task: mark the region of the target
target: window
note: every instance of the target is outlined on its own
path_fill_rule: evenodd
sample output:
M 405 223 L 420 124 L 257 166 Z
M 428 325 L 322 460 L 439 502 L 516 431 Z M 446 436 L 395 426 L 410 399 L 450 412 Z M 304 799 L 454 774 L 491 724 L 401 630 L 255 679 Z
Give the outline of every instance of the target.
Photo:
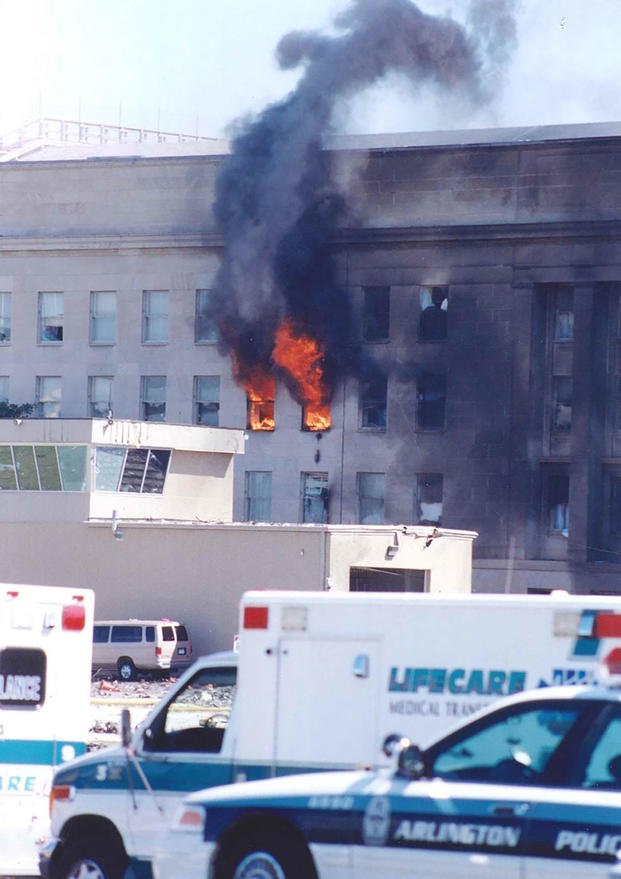
M 236 681 L 236 669 L 229 667 L 200 669 L 157 715 L 150 727 L 151 735 L 145 742 L 146 749 L 158 752 L 189 752 L 218 753 L 221 749 L 223 739 L 235 697 Z
M 552 380 L 553 384 L 553 420 L 552 427 L 553 431 L 561 433 L 567 433 L 571 432 L 572 412 L 573 380 L 571 376 L 565 376 L 555 375 Z
M 0 403 L 9 403 L 9 376 L 0 376 Z
M 272 473 L 268 471 L 247 471 L 245 475 L 245 521 L 271 522 L 271 507 Z
M 364 429 L 385 430 L 387 421 L 387 378 L 382 375 L 375 375 L 360 382 L 359 390 L 360 396 L 359 404 L 360 416 L 360 427 Z
M 91 418 L 107 418 L 112 409 L 112 390 L 113 378 L 109 376 L 90 376 L 88 379 L 88 413 Z
M 103 446 L 96 448 L 95 459 L 95 490 L 99 491 L 147 493 L 162 494 L 171 456 L 171 449 L 129 449 Z
M 385 475 L 380 473 L 359 472 L 357 476 L 357 483 L 360 524 L 384 524 L 384 509 Z
M 59 445 L 30 445 L 0 446 L 0 490 L 43 491 L 86 491 L 86 472 L 87 446 Z
M 196 293 L 195 316 L 195 343 L 212 343 L 218 341 L 218 331 L 217 322 L 211 309 L 212 303 L 212 291 L 208 289 L 198 289 Z
M 554 341 L 573 341 L 574 335 L 573 289 L 560 289 L 556 291 L 555 300 L 554 323 Z
M 445 339 L 447 335 L 448 293 L 448 286 L 420 287 L 420 306 L 419 339 L 423 341 L 435 341 Z
M 363 291 L 362 331 L 363 339 L 370 342 L 383 341 L 389 339 L 389 321 L 390 287 L 365 287 Z
M 112 291 L 92 291 L 90 297 L 90 342 L 94 344 L 113 344 L 116 340 L 117 302 L 116 293 Z
M 458 732 L 439 745 L 437 754 L 431 747 L 430 770 L 434 777 L 454 780 L 492 783 L 537 784 L 551 758 L 559 748 L 578 718 L 581 708 L 566 701 L 554 703 L 549 700 L 540 706 L 515 706 L 496 713 L 491 720 L 485 719 L 464 731 Z
M 328 473 L 301 473 L 302 512 L 301 519 L 303 523 L 309 523 L 324 524 L 328 522 L 328 504 L 329 500 Z
M 219 426 L 220 390 L 220 376 L 194 376 L 194 423 L 206 425 L 215 427 Z
M 419 524 L 426 525 L 441 525 L 443 509 L 443 475 L 436 473 L 423 473 L 417 475 L 416 488 L 416 519 Z
M 559 468 L 546 471 L 545 490 L 545 500 L 549 532 L 561 534 L 568 537 L 569 513 L 569 474 Z
M 143 421 L 165 421 L 166 403 L 166 376 L 143 376 L 141 380 L 141 416 Z
M 582 775 L 582 787 L 609 790 L 621 791 L 621 719 L 618 706 L 614 706 L 612 710 L 614 714 L 609 720 L 599 740 L 593 750 Z
M 446 380 L 445 375 L 423 372 L 418 379 L 417 388 L 417 404 L 416 423 L 418 428 L 426 430 L 441 429 L 445 426 Z
M 110 634 L 110 626 L 106 625 L 95 625 L 93 631 L 93 642 L 98 644 L 103 643 L 108 643 L 109 638 Z
M 17 686 L 13 687 L 1 687 L 0 692 L 0 709 L 14 708 L 21 710 L 28 708 L 38 708 L 45 703 L 47 661 L 45 651 L 39 648 L 25 647 L 6 647 L 0 651 L 0 680 L 5 681 L 13 680 Z M 24 686 L 19 686 L 20 681 Z
M 36 380 L 36 393 L 35 408 L 36 416 L 43 418 L 60 417 L 61 411 L 61 378 L 58 376 L 38 376 Z
M 38 342 L 44 344 L 60 344 L 63 340 L 64 308 L 64 296 L 62 292 L 39 292 L 39 298 L 38 321 Z
M 11 293 L 5 292 L 0 292 L 0 344 L 8 344 L 11 340 L 11 318 L 12 302 Z
M 168 342 L 169 291 L 143 291 L 143 330 L 142 337 L 143 343 L 164 343 Z
M 259 382 L 257 386 L 247 391 L 247 428 L 256 431 L 272 431 L 275 427 L 275 379 L 269 376 L 263 381 Z
M 610 514 L 609 521 L 610 533 L 616 536 L 621 536 L 621 476 L 613 474 L 610 478 Z

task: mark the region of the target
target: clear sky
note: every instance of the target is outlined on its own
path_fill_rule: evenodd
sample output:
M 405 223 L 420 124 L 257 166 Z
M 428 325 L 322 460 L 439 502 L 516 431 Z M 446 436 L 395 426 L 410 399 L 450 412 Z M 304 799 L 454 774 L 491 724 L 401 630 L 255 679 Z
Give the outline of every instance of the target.
M 216 136 L 225 136 L 227 124 L 241 115 L 260 112 L 267 104 L 285 96 L 295 85 L 297 73 L 279 71 L 273 53 L 279 38 L 292 29 L 318 29 L 330 33 L 333 17 L 348 6 L 347 0 L 0 0 L 0 81 L 4 87 L 0 104 L 0 133 L 40 115 Z M 368 132 L 621 120 L 621 0 L 518 0 L 518 43 L 496 103 L 475 117 L 459 118 L 431 96 L 417 97 L 394 77 L 353 101 L 342 130 Z M 463 15 L 469 0 L 420 0 L 419 6 L 427 12 Z

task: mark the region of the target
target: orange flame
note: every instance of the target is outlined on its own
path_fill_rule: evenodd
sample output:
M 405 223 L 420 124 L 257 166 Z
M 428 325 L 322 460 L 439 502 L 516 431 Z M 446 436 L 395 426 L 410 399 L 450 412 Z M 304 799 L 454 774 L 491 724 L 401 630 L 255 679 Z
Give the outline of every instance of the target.
M 303 423 L 305 428 L 312 431 L 323 431 L 330 427 L 331 420 L 329 400 L 329 391 L 326 386 L 322 364 L 324 353 L 316 339 L 297 331 L 292 322 L 284 320 L 278 329 L 272 356 L 275 363 L 290 374 L 296 383 L 303 401 Z
M 232 352 L 233 370 L 237 381 L 244 387 L 247 397 L 247 428 L 254 431 L 273 431 L 275 427 L 274 401 L 275 397 L 275 377 L 266 369 L 257 365 L 250 371 L 243 371 L 239 361 L 234 352 Z

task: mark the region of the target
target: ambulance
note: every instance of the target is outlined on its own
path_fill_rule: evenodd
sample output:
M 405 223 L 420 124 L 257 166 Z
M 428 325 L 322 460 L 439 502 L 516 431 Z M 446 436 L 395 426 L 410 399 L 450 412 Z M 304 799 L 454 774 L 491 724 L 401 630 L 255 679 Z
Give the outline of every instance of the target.
M 601 658 L 621 646 L 621 598 L 556 594 L 549 596 L 388 594 L 256 591 L 244 594 L 240 607 L 239 653 L 204 658 L 191 667 L 122 746 L 94 753 L 57 771 L 52 791 L 52 836 L 41 849 L 40 871 L 45 879 L 70 879 L 84 874 L 102 879 L 151 879 L 151 860 L 187 793 L 227 783 L 312 771 L 388 766 L 393 743 L 405 737 L 424 745 L 501 697 L 556 684 L 591 683 Z
M 38 874 L 38 844 L 49 835 L 49 796 L 54 770 L 85 752 L 88 731 L 94 596 L 93 590 L 29 585 L 0 584 L 0 876 L 30 876 Z

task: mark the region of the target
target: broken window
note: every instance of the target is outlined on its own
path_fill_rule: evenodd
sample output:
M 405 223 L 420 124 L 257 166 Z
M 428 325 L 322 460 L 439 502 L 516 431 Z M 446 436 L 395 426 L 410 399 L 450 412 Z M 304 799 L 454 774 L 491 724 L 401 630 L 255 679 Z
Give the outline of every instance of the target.
M 268 471 L 247 471 L 245 475 L 245 521 L 271 522 L 271 515 L 272 472 Z
M 95 461 L 95 491 L 116 491 L 162 494 L 164 488 L 165 480 L 171 456 L 171 449 L 129 449 L 114 447 L 97 447 Z
M 166 376 L 143 376 L 141 380 L 141 412 L 142 420 L 147 421 L 165 421 L 166 405 Z
M 220 376 L 194 376 L 194 423 L 217 427 L 219 426 L 220 390 Z
M 417 401 L 416 424 L 419 429 L 442 429 L 445 425 L 446 379 L 445 375 L 436 373 L 422 372 L 417 381 Z
M 363 291 L 362 334 L 364 340 L 371 342 L 389 340 L 389 322 L 390 288 L 386 286 L 381 287 L 366 287 Z
M 43 491 L 86 491 L 86 446 L 64 445 L 41 445 L 0 446 L 0 490 Z
M 275 403 L 274 399 L 256 399 L 248 393 L 247 400 L 247 428 L 256 431 L 273 431 L 275 428 Z
M 61 376 L 38 376 L 36 380 L 36 389 L 35 412 L 36 416 L 42 418 L 55 418 L 60 417 L 61 411 Z
M 419 337 L 420 341 L 435 341 L 445 339 L 447 335 L 448 295 L 448 286 L 443 286 L 420 287 L 420 306 Z
M 38 342 L 44 344 L 62 343 L 63 339 L 64 309 L 64 297 L 62 292 L 40 292 L 38 300 Z
M 210 306 L 213 295 L 212 289 L 200 289 L 196 291 L 195 314 L 195 343 L 212 343 L 218 341 L 218 329 L 217 324 Z
M 419 524 L 428 525 L 441 525 L 443 509 L 443 475 L 438 473 L 422 473 L 417 475 L 416 488 L 416 518 Z
M 308 472 L 301 474 L 301 502 L 302 509 L 301 522 L 308 523 L 324 524 L 328 522 L 328 506 L 329 500 L 328 473 Z
M 571 432 L 572 410 L 573 381 L 571 376 L 559 376 L 553 376 L 553 416 L 552 429 L 556 432 L 566 433 Z
M 359 512 L 359 524 L 384 524 L 385 473 L 359 472 L 357 476 L 357 481 Z
M 112 409 L 112 391 L 113 377 L 109 376 L 89 376 L 88 381 L 88 413 L 90 417 L 97 418 L 107 418 Z
M 360 415 L 360 428 L 386 430 L 387 412 L 387 380 L 385 376 L 379 374 L 360 381 L 360 399 L 359 403 Z
M 568 468 L 559 468 L 547 471 L 545 485 L 545 500 L 549 532 L 568 536 L 569 516 L 569 477 Z

